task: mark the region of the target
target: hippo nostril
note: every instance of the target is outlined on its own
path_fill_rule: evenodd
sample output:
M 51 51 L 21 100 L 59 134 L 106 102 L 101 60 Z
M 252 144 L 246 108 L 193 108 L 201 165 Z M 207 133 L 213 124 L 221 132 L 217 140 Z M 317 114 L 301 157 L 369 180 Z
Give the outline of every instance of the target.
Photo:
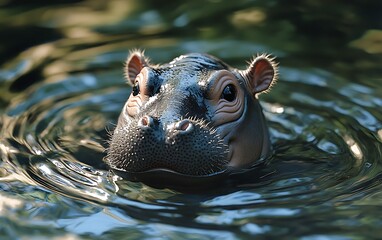
M 142 125 L 147 126 L 149 125 L 149 121 L 148 123 L 149 119 L 148 121 L 147 117 L 145 117 L 141 119 L 141 121 Z
M 179 125 L 180 129 L 180 130 L 184 131 L 189 127 L 190 123 L 188 122 L 183 123 L 180 127 Z
M 152 118 L 149 116 L 145 116 L 141 118 L 138 123 L 138 126 L 151 127 L 154 125 L 154 122 L 153 118 Z
M 176 122 L 175 129 L 180 131 L 183 132 L 191 132 L 193 128 L 193 124 L 187 119 L 183 119 L 185 120 L 182 120 L 177 123 Z

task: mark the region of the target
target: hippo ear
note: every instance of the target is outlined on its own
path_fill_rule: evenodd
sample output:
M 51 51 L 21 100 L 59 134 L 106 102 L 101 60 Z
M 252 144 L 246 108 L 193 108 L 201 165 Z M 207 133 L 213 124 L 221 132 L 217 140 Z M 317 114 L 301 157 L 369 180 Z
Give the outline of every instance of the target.
M 141 51 L 136 50 L 131 52 L 125 64 L 125 76 L 129 84 L 134 85 L 135 79 L 136 77 L 145 66 L 148 66 L 148 59 L 143 55 L 145 54 Z
M 277 65 L 272 58 L 268 55 L 263 54 L 256 57 L 250 64 L 247 70 L 243 71 L 242 73 L 246 81 L 247 85 L 253 96 L 264 91 L 269 90 L 272 85 L 276 82 L 278 73 Z

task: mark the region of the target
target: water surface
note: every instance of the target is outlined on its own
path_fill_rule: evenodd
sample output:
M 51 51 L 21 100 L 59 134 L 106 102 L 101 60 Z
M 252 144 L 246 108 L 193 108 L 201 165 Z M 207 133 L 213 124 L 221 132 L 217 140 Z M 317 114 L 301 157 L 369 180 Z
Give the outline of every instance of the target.
M 325 3 L 310 1 L 189 1 L 172 1 L 165 4 L 157 1 L 57 1 L 49 4 L 35 0 L 22 5 L 11 1 L 0 1 L 0 104 L 0 239 L 7 239 L 145 239 L 216 239 L 284 239 L 364 239 L 379 238 L 382 234 L 382 89 L 381 5 L 378 1 L 332 2 L 330 7 Z M 123 78 L 123 63 L 130 49 L 143 48 L 153 62 L 164 63 L 181 54 L 191 52 L 206 52 L 221 58 L 233 66 L 243 69 L 254 54 L 266 52 L 273 54 L 280 63 L 280 78 L 270 93 L 260 96 L 272 137 L 274 152 L 267 165 L 257 170 L 244 183 L 215 188 L 203 193 L 181 193 L 168 189 L 156 189 L 140 183 L 129 182 L 109 172 L 103 160 L 109 134 L 130 91 Z

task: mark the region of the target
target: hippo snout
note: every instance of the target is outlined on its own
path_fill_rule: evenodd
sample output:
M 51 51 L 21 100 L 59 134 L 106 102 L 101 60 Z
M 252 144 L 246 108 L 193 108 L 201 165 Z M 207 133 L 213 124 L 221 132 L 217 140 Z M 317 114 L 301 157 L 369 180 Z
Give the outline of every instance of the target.
M 146 115 L 142 117 L 135 122 L 131 122 L 129 127 L 122 127 L 115 129 L 108 153 L 109 164 L 115 169 L 131 172 L 143 172 L 151 170 L 161 169 L 186 175 L 199 176 L 203 176 L 217 173 L 225 170 L 228 163 L 228 147 L 216 131 L 209 127 L 201 121 L 188 119 L 184 119 L 165 124 L 159 120 Z

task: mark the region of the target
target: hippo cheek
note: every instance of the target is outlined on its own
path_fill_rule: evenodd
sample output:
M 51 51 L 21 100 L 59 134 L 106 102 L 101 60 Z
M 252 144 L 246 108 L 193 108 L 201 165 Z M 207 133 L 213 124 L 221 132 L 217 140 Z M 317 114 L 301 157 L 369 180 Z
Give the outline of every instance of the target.
M 179 124 L 171 124 L 165 128 L 159 127 L 143 127 L 138 126 L 126 128 L 116 128 L 108 151 L 107 160 L 110 166 L 115 169 L 132 173 L 138 173 L 161 169 L 185 175 L 194 176 L 206 176 L 215 174 L 226 170 L 228 163 L 228 147 L 216 132 L 208 128 L 200 122 L 188 120 L 186 125 L 182 119 L 182 124 L 179 128 Z
M 260 104 L 257 102 L 250 102 L 248 100 L 244 107 L 245 114 L 241 115 L 237 120 L 224 124 L 216 128 L 218 132 L 222 137 L 224 141 L 229 147 L 229 166 L 236 168 L 251 167 L 260 163 L 266 158 L 271 150 L 268 131 L 266 127 L 264 116 L 262 113 Z

